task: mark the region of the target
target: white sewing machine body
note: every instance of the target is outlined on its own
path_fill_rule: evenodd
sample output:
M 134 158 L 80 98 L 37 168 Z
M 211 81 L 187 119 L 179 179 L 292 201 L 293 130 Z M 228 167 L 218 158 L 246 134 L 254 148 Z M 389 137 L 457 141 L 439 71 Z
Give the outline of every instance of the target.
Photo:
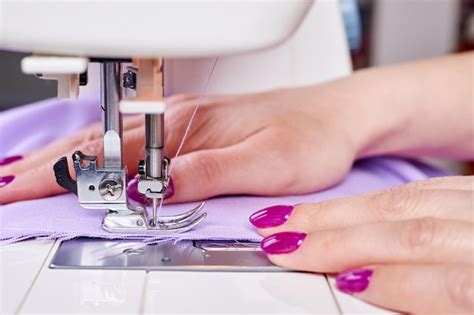
M 207 90 L 207 94 L 256 92 L 280 87 L 313 84 L 348 75 L 352 71 L 338 0 L 319 0 L 310 8 L 311 0 L 228 1 L 224 0 L 163 0 L 135 2 L 121 1 L 100 1 L 92 2 L 96 9 L 87 13 L 92 20 L 83 20 L 81 1 L 0 1 L 0 15 L 5 19 L 0 24 L 0 47 L 14 50 L 85 57 L 165 57 L 164 94 L 187 93 L 200 93 L 217 54 L 220 58 Z M 333 289 L 333 281 L 325 276 L 290 272 L 206 271 L 202 267 L 192 271 L 159 270 L 153 268 L 131 269 L 123 268 L 99 269 L 50 269 L 60 242 L 36 240 L 0 247 L 1 278 L 0 313 L 104 313 L 115 312 L 135 314 L 150 313 L 322 313 L 326 314 L 382 312 Z M 48 8 L 56 26 L 67 25 L 76 31 L 85 26 L 85 38 L 71 37 L 67 27 L 50 29 L 37 19 L 42 15 L 25 12 L 23 6 L 35 6 L 35 13 L 43 11 L 47 2 L 53 4 Z M 223 28 L 217 29 L 193 13 L 204 5 Z M 89 84 L 81 90 L 81 95 L 97 93 L 95 67 L 90 67 Z M 135 36 L 144 20 L 154 26 L 147 41 Z M 106 15 L 115 17 L 112 24 L 99 26 L 108 36 L 94 30 L 93 22 Z M 128 16 L 137 6 L 148 6 L 146 11 Z M 88 259 L 87 251 L 77 252 L 78 261 Z M 291 35 L 290 39 L 281 45 L 267 50 L 260 49 L 278 44 Z M 32 23 L 38 28 L 31 32 L 23 29 Z M 103 241 L 104 247 L 116 244 L 110 241 Z M 74 10 L 65 10 L 68 5 L 76 6 Z M 177 19 L 177 12 L 183 12 L 183 18 Z M 153 9 L 154 4 L 163 10 Z M 244 53 L 256 49 L 262 51 Z
M 166 57 L 186 57 L 219 56 L 265 48 L 279 44 L 290 36 L 297 28 L 312 4 L 312 0 L 279 1 L 275 0 L 258 1 L 202 0 L 98 1 L 43 1 L 3 0 L 3 29 L 0 33 L 0 47 L 8 49 L 47 54 L 115 58 L 145 57 L 149 58 Z M 25 22 L 38 21 L 33 28 L 25 28 Z

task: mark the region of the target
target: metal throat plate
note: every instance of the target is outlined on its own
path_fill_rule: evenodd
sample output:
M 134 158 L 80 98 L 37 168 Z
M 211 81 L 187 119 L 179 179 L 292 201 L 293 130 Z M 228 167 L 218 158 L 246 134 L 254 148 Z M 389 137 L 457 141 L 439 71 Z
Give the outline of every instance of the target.
M 54 269 L 122 269 L 196 271 L 282 271 L 284 270 L 271 264 L 264 253 L 260 249 L 258 243 L 237 241 L 181 241 L 176 243 L 172 241 L 163 242 L 156 244 L 146 244 L 138 241 L 106 240 L 80 238 L 61 242 L 49 266 Z

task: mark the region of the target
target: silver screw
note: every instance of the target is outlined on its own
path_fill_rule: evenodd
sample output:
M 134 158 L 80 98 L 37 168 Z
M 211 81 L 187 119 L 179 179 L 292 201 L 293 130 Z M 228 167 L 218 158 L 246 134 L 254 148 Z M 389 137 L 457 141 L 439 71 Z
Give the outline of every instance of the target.
M 123 191 L 123 185 L 121 180 L 119 176 L 112 174 L 110 174 L 105 176 L 102 180 L 99 185 L 99 192 L 103 199 L 107 201 L 113 201 L 119 199 Z

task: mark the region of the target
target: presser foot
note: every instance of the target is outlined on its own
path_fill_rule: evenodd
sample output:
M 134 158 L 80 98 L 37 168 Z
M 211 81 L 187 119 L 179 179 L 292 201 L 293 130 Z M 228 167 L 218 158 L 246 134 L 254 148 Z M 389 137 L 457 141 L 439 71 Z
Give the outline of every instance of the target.
M 153 225 L 152 219 L 148 218 L 148 214 L 146 210 L 140 207 L 134 212 L 127 214 L 123 214 L 119 212 L 109 211 L 105 217 L 102 225 L 105 230 L 112 233 L 130 233 L 135 232 L 144 233 L 148 232 L 155 235 L 166 234 L 166 235 L 171 234 L 182 233 L 192 229 L 205 219 L 208 213 L 200 213 L 204 206 L 202 202 L 200 205 L 189 211 L 180 214 L 168 216 L 161 216 L 157 218 L 156 225 Z
M 205 219 L 208 213 L 200 213 L 203 208 L 204 203 L 186 212 L 170 216 L 157 216 L 155 212 L 151 219 L 144 207 L 131 205 L 128 201 L 126 169 L 106 168 L 97 168 L 97 156 L 87 156 L 76 150 L 73 159 L 77 180 L 73 180 L 69 173 L 66 157 L 61 158 L 54 166 L 56 179 L 59 185 L 78 195 L 79 202 L 82 207 L 88 209 L 100 209 L 107 210 L 102 225 L 105 230 L 112 233 L 149 233 L 154 235 L 182 233 L 192 229 Z

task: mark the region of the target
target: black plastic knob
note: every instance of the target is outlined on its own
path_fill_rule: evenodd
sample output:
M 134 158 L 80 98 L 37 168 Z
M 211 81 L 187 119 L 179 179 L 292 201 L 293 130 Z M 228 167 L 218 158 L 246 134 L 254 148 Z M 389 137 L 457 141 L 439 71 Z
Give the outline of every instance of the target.
M 129 69 L 127 72 L 123 73 L 123 87 L 126 88 L 132 89 L 136 89 L 137 80 L 137 76 L 135 72 Z
M 68 164 L 67 159 L 66 157 L 61 157 L 54 165 L 54 170 L 56 181 L 60 186 L 73 193 L 77 195 L 77 185 L 76 181 L 73 180 L 69 172 Z
M 88 74 L 87 69 L 85 72 L 80 74 L 79 77 L 79 85 L 82 86 L 86 86 L 88 83 Z

